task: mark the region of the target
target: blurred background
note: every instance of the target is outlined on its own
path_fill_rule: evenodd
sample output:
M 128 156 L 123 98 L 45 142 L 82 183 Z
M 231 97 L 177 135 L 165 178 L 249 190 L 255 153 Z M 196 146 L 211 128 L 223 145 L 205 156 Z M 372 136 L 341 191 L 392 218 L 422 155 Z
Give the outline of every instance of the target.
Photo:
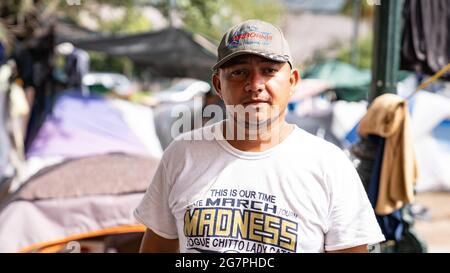
M 414 148 L 419 174 L 413 185 L 415 198 L 390 215 L 376 215 L 387 240 L 374 248 L 376 252 L 450 252 L 450 82 L 450 0 L 400 0 L 215 0 L 2 0 L 0 7 L 0 252 L 137 252 L 145 228 L 137 223 L 132 214 L 151 180 L 163 152 L 178 133 L 200 127 L 210 120 L 201 113 L 207 105 L 224 106 L 211 86 L 211 67 L 216 61 L 216 49 L 224 32 L 230 27 L 246 19 L 256 18 L 277 24 L 283 31 L 290 45 L 294 64 L 301 72 L 302 79 L 289 105 L 287 120 L 343 149 L 353 161 L 370 196 L 377 195 L 369 187 L 379 182 L 372 177 L 381 171 L 376 168 L 378 144 L 361 137 L 356 129 L 374 98 L 386 93 L 394 93 L 405 99 L 411 119 L 409 133 Z M 189 113 L 181 116 L 185 126 L 173 133 L 173 124 L 181 117 L 172 113 L 181 106 Z

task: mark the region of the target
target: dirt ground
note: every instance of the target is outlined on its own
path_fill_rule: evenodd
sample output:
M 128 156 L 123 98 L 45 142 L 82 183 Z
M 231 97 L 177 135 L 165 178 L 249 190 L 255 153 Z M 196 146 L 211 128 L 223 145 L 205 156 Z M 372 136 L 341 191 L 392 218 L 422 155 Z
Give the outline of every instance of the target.
M 450 192 L 428 192 L 426 193 L 420 193 L 416 195 L 416 203 L 420 204 L 427 208 L 431 216 L 429 220 L 416 220 L 415 224 L 415 228 L 420 236 L 427 242 L 428 252 L 432 253 L 441 252 L 450 253 Z

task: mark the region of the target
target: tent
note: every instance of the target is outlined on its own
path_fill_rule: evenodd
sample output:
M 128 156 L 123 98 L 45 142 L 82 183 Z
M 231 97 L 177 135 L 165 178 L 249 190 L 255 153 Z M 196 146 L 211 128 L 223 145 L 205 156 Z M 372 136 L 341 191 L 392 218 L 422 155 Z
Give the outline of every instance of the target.
M 76 90 L 69 90 L 60 94 L 55 103 L 52 113 L 48 115 L 27 152 L 27 158 L 36 157 L 61 156 L 65 158 L 72 158 L 116 152 L 158 157 L 162 156 L 162 149 L 154 127 L 153 113 L 150 108 L 123 100 L 109 97 L 97 93 L 93 93 L 86 97 Z
M 3 204 L 0 213 L 0 252 L 61 252 L 68 251 L 69 243 L 81 245 L 81 252 L 105 252 L 108 245 L 114 244 L 117 252 L 121 252 L 124 244 L 123 239 L 125 235 L 134 247 L 126 251 L 136 252 L 145 227 L 137 223 L 133 215 L 133 211 L 140 201 L 157 168 L 158 158 L 116 153 L 86 157 L 77 159 L 68 160 L 59 164 L 47 167 L 27 180 L 22 187 Z M 96 241 L 97 247 L 88 246 L 86 241 Z M 123 240 L 116 240 L 120 234 Z
M 328 83 L 336 92 L 337 98 L 340 99 L 350 101 L 358 101 L 366 99 L 371 81 L 371 74 L 369 70 L 360 70 L 353 66 L 352 65 L 333 60 L 314 65 L 305 71 L 303 78 L 308 79 L 319 79 Z
M 335 60 L 328 60 L 314 65 L 305 70 L 302 78 L 307 79 L 315 79 L 323 83 L 323 89 L 332 89 L 336 92 L 337 100 L 356 101 L 367 100 L 370 84 L 372 79 L 370 70 L 366 69 L 359 69 L 353 65 Z M 402 81 L 412 74 L 406 71 L 399 71 L 398 76 L 398 81 Z
M 211 73 L 211 68 L 216 61 L 215 45 L 203 36 L 177 28 L 170 27 L 162 30 L 140 34 L 121 36 L 114 36 L 103 38 L 97 38 L 73 42 L 76 47 L 90 51 L 97 51 L 105 53 L 111 56 L 126 57 L 130 58 L 137 66 L 141 66 L 149 69 L 154 75 L 164 77 L 188 77 L 209 80 Z
M 48 115 L 26 154 L 27 160 L 22 173 L 11 184 L 8 196 L 0 200 L 0 252 L 23 252 L 64 251 L 69 242 L 75 241 L 81 244 L 82 251 L 86 250 L 85 240 L 96 241 L 96 248 L 90 247 L 87 251 L 106 251 L 107 244 L 116 244 L 116 248 L 123 248 L 124 244 L 130 243 L 128 251 L 137 251 L 136 247 L 145 228 L 137 223 L 131 213 L 141 199 L 156 170 L 162 151 L 161 145 L 155 131 L 152 110 L 147 107 L 101 94 L 93 93 L 86 97 L 76 90 L 69 90 L 60 94 L 55 103 L 52 113 Z

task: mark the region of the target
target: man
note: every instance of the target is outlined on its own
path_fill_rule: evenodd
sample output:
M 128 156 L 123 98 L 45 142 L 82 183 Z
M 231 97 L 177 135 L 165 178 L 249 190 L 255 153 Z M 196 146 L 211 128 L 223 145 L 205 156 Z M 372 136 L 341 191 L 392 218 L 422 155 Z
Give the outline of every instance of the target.
M 166 150 L 156 174 L 140 205 L 135 211 L 136 218 L 148 227 L 141 246 L 141 252 L 266 252 L 278 253 L 291 252 L 367 252 L 367 246 L 384 240 L 365 192 L 354 168 L 342 151 L 333 145 L 306 132 L 284 120 L 286 107 L 299 78 L 299 72 L 293 68 L 288 45 L 279 29 L 271 24 L 257 20 L 248 20 L 230 29 L 224 36 L 218 48 L 218 62 L 213 68 L 214 72 L 212 80 L 216 91 L 228 107 L 228 118 L 224 121 L 200 129 L 177 138 Z M 205 137 L 196 141 L 198 135 Z

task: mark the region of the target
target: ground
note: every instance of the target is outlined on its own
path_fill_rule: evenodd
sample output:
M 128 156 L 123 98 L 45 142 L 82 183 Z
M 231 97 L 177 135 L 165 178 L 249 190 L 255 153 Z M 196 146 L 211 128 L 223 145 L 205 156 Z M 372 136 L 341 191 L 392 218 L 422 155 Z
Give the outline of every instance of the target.
M 425 193 L 420 193 L 416 195 L 416 202 L 426 207 L 429 211 L 431 218 L 428 220 L 416 220 L 415 227 L 420 236 L 426 241 L 428 248 L 428 252 L 443 252 L 450 253 L 450 192 L 427 192 Z

